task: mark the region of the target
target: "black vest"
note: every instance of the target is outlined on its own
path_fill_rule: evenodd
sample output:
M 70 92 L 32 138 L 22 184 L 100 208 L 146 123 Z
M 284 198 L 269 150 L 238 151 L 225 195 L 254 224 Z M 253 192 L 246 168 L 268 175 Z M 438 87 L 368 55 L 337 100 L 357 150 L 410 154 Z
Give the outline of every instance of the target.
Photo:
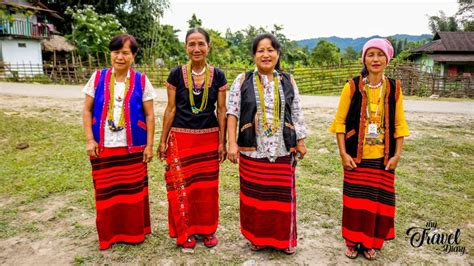
M 362 146 L 365 135 L 365 126 L 367 102 L 367 97 L 361 93 L 363 85 L 359 76 L 352 79 L 351 90 L 352 98 L 345 122 L 346 124 L 346 134 L 345 141 L 346 151 L 350 156 L 354 158 L 356 163 L 360 163 L 362 156 Z M 399 89 L 395 80 L 388 78 L 389 82 L 387 86 L 388 95 L 384 98 L 385 103 L 384 107 L 387 120 L 384 121 L 385 133 L 384 143 L 385 147 L 385 165 L 395 153 L 395 148 L 396 142 L 394 137 L 395 129 L 395 112 L 397 91 Z
M 255 120 L 257 111 L 256 100 L 253 82 L 254 71 L 250 71 L 245 74 L 245 79 L 242 84 L 241 89 L 241 101 L 240 108 L 241 112 L 239 126 L 238 138 L 237 142 L 241 150 L 256 150 L 257 145 L 256 140 L 256 125 Z M 287 151 L 292 151 L 296 146 L 296 132 L 291 117 L 291 107 L 293 103 L 294 95 L 294 89 L 292 85 L 290 75 L 284 73 L 280 73 L 280 81 L 282 85 L 285 99 L 284 117 L 283 138 Z

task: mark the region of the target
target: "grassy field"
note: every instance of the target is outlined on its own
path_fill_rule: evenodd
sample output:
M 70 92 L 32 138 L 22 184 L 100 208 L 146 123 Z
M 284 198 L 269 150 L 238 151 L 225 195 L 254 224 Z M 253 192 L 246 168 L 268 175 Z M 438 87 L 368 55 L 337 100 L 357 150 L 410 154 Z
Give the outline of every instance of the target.
M 306 141 L 310 152 L 298 166 L 297 174 L 299 247 L 296 255 L 288 256 L 272 250 L 255 253 L 250 251 L 247 242 L 239 232 L 239 188 L 238 168 L 226 161 L 222 166 L 220 184 L 220 222 L 218 233 L 220 244 L 210 251 L 199 242 L 194 254 L 184 254 L 168 236 L 166 191 L 163 179 L 164 164 L 154 160 L 149 166 L 151 208 L 153 232 L 142 245 L 118 244 L 106 251 L 99 251 L 95 227 L 95 211 L 89 161 L 85 154 L 83 133 L 80 124 L 79 108 L 64 109 L 59 105 L 46 104 L 42 107 L 26 104 L 0 110 L 0 245 L 0 264 L 35 263 L 140 263 L 179 264 L 184 263 L 229 264 L 280 263 L 284 264 L 339 263 L 353 262 L 343 256 L 344 246 L 340 233 L 342 198 L 342 171 L 339 163 L 334 136 L 325 132 L 335 111 L 331 109 L 304 110 L 311 135 Z M 396 187 L 397 193 L 396 239 L 387 243 L 377 261 L 383 263 L 473 263 L 474 233 L 474 118 L 459 115 L 407 114 L 412 136 L 405 141 L 405 150 L 397 175 Z M 461 255 L 457 253 L 443 254 L 441 245 L 425 245 L 418 249 L 411 247 L 405 233 L 411 226 L 425 226 L 427 221 L 435 221 L 442 233 L 461 229 L 461 246 L 465 246 L 467 254 Z M 17 149 L 16 145 L 23 142 L 30 144 L 28 149 Z M 79 106 L 80 102 L 71 101 L 70 106 Z M 361 256 L 355 262 L 366 262 Z

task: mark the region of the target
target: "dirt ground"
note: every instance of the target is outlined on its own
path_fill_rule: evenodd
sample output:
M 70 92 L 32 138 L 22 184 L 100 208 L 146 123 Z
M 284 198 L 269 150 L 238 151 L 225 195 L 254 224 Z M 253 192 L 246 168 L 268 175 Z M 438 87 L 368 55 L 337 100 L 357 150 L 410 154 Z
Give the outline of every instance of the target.
M 35 233 L 33 239 L 28 232 L 20 232 L 12 237 L 0 240 L 0 264 L 9 265 L 25 264 L 29 265 L 60 264 L 81 263 L 79 256 L 85 256 L 90 253 L 97 252 L 97 237 L 95 231 L 95 219 L 94 214 L 75 206 L 74 201 L 87 190 L 70 193 L 67 197 L 54 195 L 45 199 L 24 205 L 19 209 L 21 219 L 36 222 L 39 231 Z M 298 226 L 299 244 L 298 253 L 295 262 L 299 264 L 306 264 L 311 261 L 320 264 L 346 264 L 354 262 L 344 257 L 343 252 L 344 248 L 333 229 L 326 229 L 316 225 L 329 218 L 322 215 L 310 224 L 303 224 Z M 50 117 L 81 126 L 82 99 L 63 99 L 40 97 L 17 96 L 0 94 L 0 109 L 9 109 L 8 115 L 18 115 L 22 117 Z M 444 113 L 418 113 L 406 112 L 407 120 L 422 123 L 446 123 L 453 124 L 474 123 L 474 115 Z M 246 241 L 241 239 L 233 243 L 217 246 L 212 252 L 225 254 L 226 250 L 241 249 L 243 255 L 249 258 L 243 265 L 264 264 L 275 264 L 279 261 L 268 262 L 268 255 L 249 255 Z M 330 121 L 334 115 L 335 110 L 331 108 L 305 108 L 305 115 L 308 124 L 317 118 Z M 447 255 L 451 263 L 460 264 L 470 264 L 468 256 Z M 163 112 L 165 102 L 157 102 L 155 110 L 158 121 Z M 0 207 L 5 207 L 12 203 L 10 198 L 0 198 Z M 69 235 L 73 228 L 79 228 L 80 235 L 73 236 Z M 157 262 L 161 264 L 174 264 L 173 260 L 168 259 Z M 57 219 L 57 212 L 64 213 L 63 219 Z M 422 133 L 412 131 L 412 138 Z M 159 221 L 161 229 L 165 226 L 165 221 Z M 113 253 L 104 253 L 108 256 L 115 257 Z M 164 201 L 157 205 L 167 205 Z M 225 231 L 225 227 L 218 229 Z

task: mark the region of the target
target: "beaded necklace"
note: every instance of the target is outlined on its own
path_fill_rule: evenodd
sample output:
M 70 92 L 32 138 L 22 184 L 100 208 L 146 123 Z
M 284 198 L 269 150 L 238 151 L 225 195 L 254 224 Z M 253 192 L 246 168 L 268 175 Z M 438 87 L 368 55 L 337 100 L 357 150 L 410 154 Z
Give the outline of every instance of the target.
M 264 100 L 264 94 L 262 82 L 260 74 L 259 76 L 258 74 L 257 87 L 260 99 L 260 105 L 262 112 L 263 136 L 270 136 L 276 133 L 278 130 L 280 122 L 280 102 L 278 77 L 278 73 L 274 72 L 274 97 L 273 120 L 273 125 L 270 125 L 267 121 L 266 110 Z
M 115 73 L 112 73 L 109 84 L 110 92 L 110 98 L 107 115 L 107 124 L 110 130 L 115 132 L 120 131 L 124 129 L 125 122 L 124 117 L 124 107 L 122 104 L 121 112 L 119 120 L 118 125 L 115 124 L 114 117 L 114 101 L 115 97 L 114 93 L 115 85 Z M 126 79 L 124 93 L 124 99 L 127 94 L 129 87 L 129 78 L 127 77 Z
M 367 98 L 367 117 L 370 121 L 375 122 L 380 125 L 381 129 L 383 127 L 384 115 L 385 115 L 383 106 L 380 113 L 381 116 L 379 121 L 378 114 L 379 107 L 381 100 L 382 102 L 385 97 L 386 93 L 386 87 L 385 82 L 382 82 L 379 87 L 380 89 L 379 93 L 378 98 L 372 98 L 371 92 L 377 88 L 372 88 L 368 90 L 366 85 L 366 90 L 365 90 Z M 372 103 L 374 99 L 378 99 L 376 103 Z M 374 112 L 376 113 L 372 116 L 370 114 Z
M 206 63 L 205 69 L 204 86 L 204 92 L 203 94 L 200 108 L 197 108 L 195 105 L 194 95 L 193 90 L 195 86 L 194 81 L 192 77 L 191 62 L 189 62 L 186 67 L 187 67 L 187 72 L 188 86 L 191 88 L 188 88 L 189 92 L 189 98 L 191 107 L 193 114 L 198 114 L 206 109 L 208 100 L 209 88 L 210 73 L 208 64 Z

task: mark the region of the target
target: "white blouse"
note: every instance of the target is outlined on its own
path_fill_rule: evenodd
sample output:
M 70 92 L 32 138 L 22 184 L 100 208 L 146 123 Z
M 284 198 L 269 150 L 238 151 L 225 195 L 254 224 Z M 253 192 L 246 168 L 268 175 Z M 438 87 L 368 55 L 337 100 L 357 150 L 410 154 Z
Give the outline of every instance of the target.
M 267 158 L 271 161 L 273 161 L 278 157 L 285 156 L 289 154 L 286 148 L 282 137 L 277 141 L 276 135 L 264 136 L 257 134 L 256 139 L 257 141 L 257 151 L 241 151 L 242 154 L 254 158 Z M 291 107 L 292 121 L 294 124 L 297 139 L 303 139 L 307 136 L 301 101 L 298 88 L 292 78 L 292 80 L 295 96 Z M 244 74 L 240 74 L 234 81 L 229 93 L 227 105 L 227 115 L 233 115 L 239 119 L 241 111 L 240 109 L 241 95 L 241 80 Z M 272 123 L 273 119 L 274 95 L 274 81 L 268 79 L 266 75 L 263 75 L 264 95 L 264 101 L 268 123 Z M 260 143 L 264 145 L 258 145 Z
M 113 131 L 109 129 L 107 125 L 107 121 L 103 121 L 105 122 L 104 131 L 104 147 L 123 147 L 128 145 L 126 137 L 126 130 L 124 129 L 120 131 Z M 145 88 L 143 94 L 142 101 L 145 102 L 156 98 L 156 94 L 152 85 L 147 76 L 145 79 Z M 94 86 L 96 73 L 94 72 L 88 82 L 84 87 L 82 91 L 85 94 L 95 98 L 95 90 Z M 114 92 L 114 98 L 124 98 L 125 82 L 119 82 L 115 81 Z M 117 124 L 120 118 L 122 107 L 123 109 L 123 101 L 114 101 L 114 114 L 113 114 L 115 123 Z M 130 70 L 127 74 L 127 80 L 130 76 Z

